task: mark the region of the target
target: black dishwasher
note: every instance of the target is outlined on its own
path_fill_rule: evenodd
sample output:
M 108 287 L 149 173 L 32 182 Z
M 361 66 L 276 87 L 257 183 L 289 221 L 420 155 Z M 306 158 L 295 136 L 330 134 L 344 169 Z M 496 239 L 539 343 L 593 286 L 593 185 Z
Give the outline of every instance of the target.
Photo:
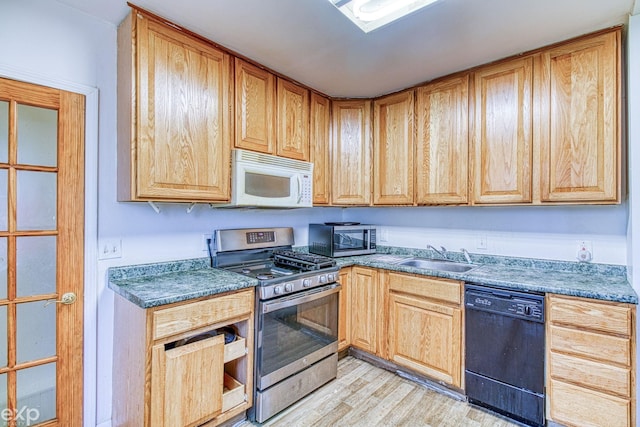
M 545 356 L 544 295 L 535 293 L 521 292 L 475 284 L 466 284 L 465 289 L 465 386 L 467 398 L 471 403 L 486 407 L 524 423 L 535 426 L 545 425 L 544 396 Z

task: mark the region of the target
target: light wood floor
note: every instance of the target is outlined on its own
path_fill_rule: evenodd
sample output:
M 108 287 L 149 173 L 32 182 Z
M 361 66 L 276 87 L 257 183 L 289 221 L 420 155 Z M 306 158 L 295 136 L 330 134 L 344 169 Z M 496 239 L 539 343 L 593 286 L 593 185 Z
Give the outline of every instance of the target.
M 346 357 L 339 361 L 337 379 L 318 390 L 266 422 L 262 426 L 312 427 L 348 427 L 355 426 L 370 427 L 374 426 L 441 427 L 503 427 L 519 425 L 475 408 L 465 402 L 456 400 L 363 361 L 352 357 Z M 249 427 L 253 425 L 246 421 L 237 427 Z

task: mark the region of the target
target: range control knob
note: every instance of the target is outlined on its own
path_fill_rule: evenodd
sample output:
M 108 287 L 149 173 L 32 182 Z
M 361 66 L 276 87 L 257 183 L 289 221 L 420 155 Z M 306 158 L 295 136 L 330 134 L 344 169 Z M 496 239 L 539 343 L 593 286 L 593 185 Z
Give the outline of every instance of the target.
M 289 292 L 293 291 L 293 285 L 292 283 L 288 283 L 286 284 L 285 285 L 285 292 Z
M 533 310 L 532 310 L 531 306 L 525 306 L 524 309 L 524 314 L 528 316 L 531 316 L 533 314 Z
M 322 283 L 326 283 L 327 281 L 327 276 L 325 275 L 321 275 L 319 278 L 319 282 Z
M 336 279 L 334 274 L 333 273 L 329 273 L 327 276 L 329 282 L 334 282 Z
M 311 286 L 312 282 L 311 279 L 304 279 L 303 282 L 303 287 L 307 287 Z
M 275 286 L 274 289 L 274 294 L 278 295 L 281 294 L 282 294 L 283 290 L 282 286 Z

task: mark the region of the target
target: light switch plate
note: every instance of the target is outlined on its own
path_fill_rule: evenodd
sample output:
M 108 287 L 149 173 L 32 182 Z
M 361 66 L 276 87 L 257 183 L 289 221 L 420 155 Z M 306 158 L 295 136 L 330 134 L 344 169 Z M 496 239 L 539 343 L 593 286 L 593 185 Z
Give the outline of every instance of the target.
M 120 258 L 122 257 L 122 248 L 121 239 L 99 239 L 98 255 L 98 259 L 101 260 Z

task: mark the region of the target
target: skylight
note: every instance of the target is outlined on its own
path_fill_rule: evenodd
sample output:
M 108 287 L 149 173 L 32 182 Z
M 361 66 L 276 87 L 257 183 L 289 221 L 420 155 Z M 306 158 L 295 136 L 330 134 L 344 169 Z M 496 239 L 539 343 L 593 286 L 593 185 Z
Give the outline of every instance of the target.
M 362 30 L 367 33 L 399 19 L 435 2 L 439 0 L 329 0 L 336 8 L 346 16 Z

